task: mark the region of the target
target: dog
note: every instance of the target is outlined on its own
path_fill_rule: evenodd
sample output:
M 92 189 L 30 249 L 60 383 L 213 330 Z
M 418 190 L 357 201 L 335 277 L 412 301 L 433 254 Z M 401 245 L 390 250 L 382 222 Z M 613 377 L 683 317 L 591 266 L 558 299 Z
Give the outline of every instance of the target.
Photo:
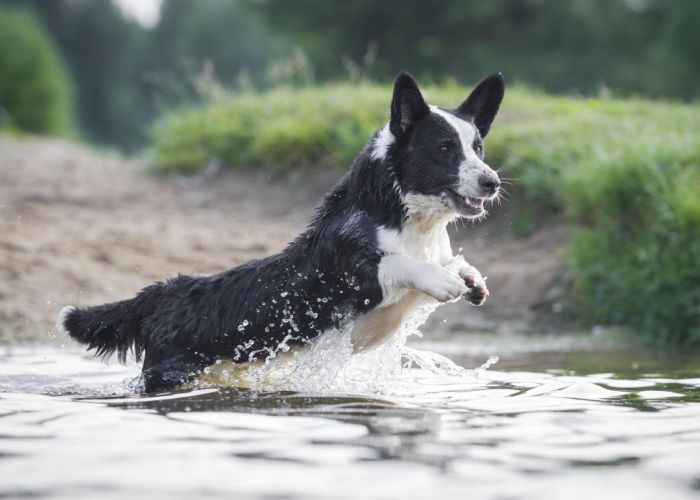
M 307 230 L 290 243 L 281 253 L 246 263 L 216 275 L 180 275 L 144 288 L 132 299 L 85 308 L 64 307 L 58 322 L 72 337 L 105 358 L 116 352 L 123 363 L 130 349 L 139 362 L 143 356 L 142 380 L 145 393 L 168 391 L 189 381 L 215 362 L 248 363 L 273 358 L 279 349 L 302 348 L 332 329 L 350 326 L 354 353 L 388 342 L 412 313 L 427 302 L 449 303 L 463 296 L 472 304 L 481 305 L 489 293 L 480 272 L 452 252 L 446 225 L 457 218 L 479 218 L 486 214 L 484 203 L 499 197 L 500 176 L 484 162 L 483 144 L 503 98 L 506 83 L 500 72 L 485 78 L 456 110 L 427 105 L 413 77 L 403 72 L 395 80 L 389 122 L 374 134 L 341 181 L 325 196 Z

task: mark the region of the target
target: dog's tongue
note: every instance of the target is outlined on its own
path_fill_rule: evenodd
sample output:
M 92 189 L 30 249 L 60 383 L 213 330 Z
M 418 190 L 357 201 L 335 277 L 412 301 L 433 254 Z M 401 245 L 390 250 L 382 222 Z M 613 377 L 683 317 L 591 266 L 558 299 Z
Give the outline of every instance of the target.
M 470 207 L 477 209 L 479 209 L 483 208 L 483 199 L 481 198 L 471 198 L 471 197 L 466 199 Z

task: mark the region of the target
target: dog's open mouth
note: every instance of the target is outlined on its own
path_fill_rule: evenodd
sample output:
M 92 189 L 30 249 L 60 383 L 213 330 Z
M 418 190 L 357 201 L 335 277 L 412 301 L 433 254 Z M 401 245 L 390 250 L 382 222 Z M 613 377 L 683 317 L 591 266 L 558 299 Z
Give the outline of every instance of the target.
M 465 197 L 459 194 L 454 190 L 447 188 L 446 191 L 450 198 L 453 202 L 457 211 L 465 215 L 481 215 L 484 211 L 484 198 L 479 198 Z

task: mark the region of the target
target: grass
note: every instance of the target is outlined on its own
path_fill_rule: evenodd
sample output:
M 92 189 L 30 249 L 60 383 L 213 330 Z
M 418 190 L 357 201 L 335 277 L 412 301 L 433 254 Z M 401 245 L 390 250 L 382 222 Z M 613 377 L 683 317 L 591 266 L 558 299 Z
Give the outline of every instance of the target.
M 626 100 L 556 97 L 518 88 L 508 90 L 501 112 L 486 143 L 489 164 L 502 168 L 504 176 L 513 178 L 518 230 L 524 234 L 541 220 L 552 216 L 564 219 L 571 229 L 566 255 L 574 285 L 568 305 L 585 323 L 623 325 L 636 329 L 646 339 L 656 344 L 700 346 L 700 157 L 700 105 L 630 99 Z M 391 87 L 363 83 L 357 86 L 337 85 L 298 89 L 278 88 L 262 93 L 243 93 L 196 108 L 176 110 L 161 119 L 153 130 L 153 147 L 156 169 L 191 172 L 201 169 L 214 157 L 232 168 L 266 168 L 275 176 L 316 166 L 346 170 L 369 136 L 387 121 Z M 466 97 L 466 88 L 452 84 L 424 89 L 429 102 L 454 107 Z

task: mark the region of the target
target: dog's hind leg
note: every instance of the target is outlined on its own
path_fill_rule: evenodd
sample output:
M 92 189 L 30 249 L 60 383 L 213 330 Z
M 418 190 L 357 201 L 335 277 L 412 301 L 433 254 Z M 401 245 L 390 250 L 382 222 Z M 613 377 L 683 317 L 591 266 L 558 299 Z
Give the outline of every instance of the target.
M 213 358 L 202 353 L 193 353 L 187 352 L 171 353 L 166 356 L 157 356 L 147 352 L 143 367 L 142 378 L 144 386 L 144 392 L 149 393 L 170 391 L 194 378 L 206 367 L 214 362 Z

